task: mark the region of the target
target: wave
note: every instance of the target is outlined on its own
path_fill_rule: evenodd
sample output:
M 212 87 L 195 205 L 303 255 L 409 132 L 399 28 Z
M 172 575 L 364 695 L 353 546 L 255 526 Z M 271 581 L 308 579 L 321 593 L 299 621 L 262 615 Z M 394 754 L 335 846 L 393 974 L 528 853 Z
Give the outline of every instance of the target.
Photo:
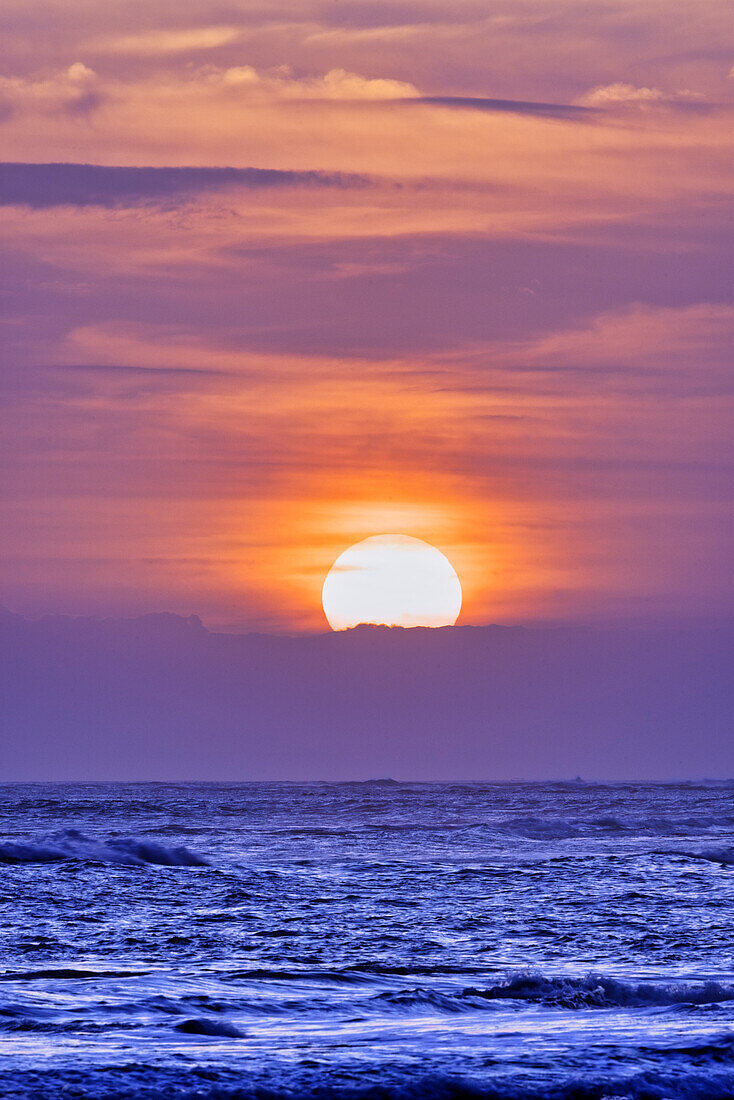
M 109 1031 L 111 1025 L 107 1022 L 81 1021 L 77 1020 L 63 1021 L 57 1021 L 37 1019 L 26 1017 L 15 1019 L 4 1019 L 0 1016 L 0 1031 L 8 1034 L 19 1033 L 80 1036 L 87 1035 L 98 1035 Z M 116 1030 L 131 1029 L 133 1025 L 115 1023 Z
M 399 1010 L 424 1007 L 451 1013 L 472 1011 L 486 1006 L 488 1002 L 507 1001 L 520 1001 L 549 1008 L 576 1009 L 639 1008 L 684 1005 L 712 1005 L 734 1000 L 734 986 L 712 981 L 698 983 L 670 982 L 657 984 L 649 982 L 633 982 L 592 974 L 580 978 L 566 977 L 547 977 L 534 973 L 521 973 L 510 976 L 502 982 L 485 988 L 467 987 L 457 993 L 445 993 L 421 988 L 379 993 L 373 999 Z
M 698 858 L 711 862 L 721 863 L 724 866 L 734 865 L 734 847 L 727 847 L 729 848 L 710 849 L 697 853 Z
M 330 969 L 326 968 L 319 969 L 259 968 L 221 971 L 218 976 L 223 980 L 230 981 L 272 981 L 295 982 L 360 984 L 370 983 L 372 979 L 368 974 L 364 974 L 355 968 Z
M 186 1019 L 175 1026 L 175 1030 L 188 1034 L 212 1037 L 243 1038 L 244 1033 L 228 1021 L 202 1017 Z
M 539 1003 L 550 1007 L 575 1008 L 641 1007 L 668 1006 L 683 1004 L 712 1004 L 734 1000 L 734 985 L 724 985 L 713 980 L 700 983 L 668 982 L 659 984 L 648 982 L 633 982 L 592 974 L 581 978 L 565 977 L 545 977 L 539 974 L 530 973 L 513 975 L 505 981 L 487 989 L 465 989 L 464 996 L 489 1000 L 520 1000 Z
M 170 866 L 208 866 L 207 860 L 183 846 L 172 847 L 131 837 L 115 837 L 104 840 L 92 838 L 75 829 L 64 829 L 45 838 L 27 842 L 0 842 L 0 864 L 44 863 L 66 861 L 100 862 L 133 866 L 155 865 Z
M 217 971 L 217 976 L 224 981 L 271 981 L 350 984 L 365 985 L 373 983 L 376 977 L 420 977 L 459 975 L 476 976 L 486 972 L 475 966 L 430 965 L 414 964 L 410 966 L 392 965 L 375 961 L 365 961 L 340 967 L 309 968 L 265 967 L 246 969 L 232 969 Z
M 126 978 L 146 975 L 150 972 L 146 970 L 111 969 L 102 971 L 86 970 L 67 968 L 45 968 L 21 971 L 7 971 L 0 974 L 0 981 L 55 980 L 89 980 L 113 978 Z
M 629 818 L 607 814 L 588 818 L 525 816 L 507 818 L 494 825 L 482 826 L 492 831 L 539 840 L 566 839 L 599 835 L 658 836 L 688 836 L 708 833 L 721 829 L 730 829 L 734 822 L 734 815 L 693 815 L 683 818 L 671 819 L 657 815 Z
M 363 961 L 342 968 L 338 973 L 345 974 L 355 973 L 360 974 L 370 974 L 378 976 L 405 976 L 412 975 L 421 976 L 438 975 L 442 976 L 451 975 L 471 974 L 475 975 L 482 971 L 482 967 L 444 964 L 434 964 L 436 965 L 414 963 L 409 966 L 385 963 L 377 961 Z
M 734 866 L 734 847 L 709 848 L 701 851 L 692 851 L 669 849 L 656 850 L 653 854 L 689 860 L 699 860 L 711 863 L 717 863 L 724 867 Z
M 372 998 L 373 1002 L 378 1002 L 382 1006 L 391 1008 L 398 1011 L 411 1011 L 422 1008 L 444 1013 L 457 1013 L 470 1011 L 478 1007 L 482 1007 L 481 1003 L 477 1004 L 476 999 L 472 998 L 470 990 L 465 990 L 458 994 L 443 993 L 433 990 L 417 988 L 412 990 L 388 991 L 377 994 Z

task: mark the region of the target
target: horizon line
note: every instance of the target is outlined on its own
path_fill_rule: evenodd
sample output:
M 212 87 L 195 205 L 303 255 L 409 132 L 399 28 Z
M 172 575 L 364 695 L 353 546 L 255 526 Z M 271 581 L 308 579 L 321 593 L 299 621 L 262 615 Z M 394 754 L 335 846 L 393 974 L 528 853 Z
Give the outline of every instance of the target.
M 454 623 L 435 626 L 419 624 L 412 626 L 393 624 L 364 622 L 342 629 L 333 629 L 326 624 L 323 629 L 264 629 L 241 627 L 228 628 L 222 624 L 207 625 L 198 613 L 185 614 L 167 610 L 142 612 L 130 615 L 72 613 L 46 611 L 33 616 L 12 610 L 0 601 L 0 625 L 15 620 L 31 625 L 38 625 L 51 621 L 97 624 L 115 623 L 130 624 L 153 620 L 173 620 L 216 637 L 256 637 L 280 639 L 302 639 L 352 635 L 372 631 L 389 632 L 403 634 L 416 631 L 436 633 L 440 632 L 496 630 L 509 631 L 559 631 L 564 630 L 595 631 L 624 630 L 638 632 L 687 629 L 716 630 L 734 626 L 734 614 L 726 614 L 715 617 L 693 616 L 650 620 L 636 619 L 533 619 L 523 622 Z

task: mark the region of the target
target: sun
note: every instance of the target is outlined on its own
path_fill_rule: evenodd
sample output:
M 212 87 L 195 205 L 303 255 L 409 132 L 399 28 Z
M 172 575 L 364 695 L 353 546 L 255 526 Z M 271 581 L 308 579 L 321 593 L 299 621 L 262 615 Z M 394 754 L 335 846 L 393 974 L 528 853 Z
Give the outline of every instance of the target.
M 333 564 L 324 582 L 322 596 L 323 609 L 330 626 L 337 632 L 363 623 L 407 627 L 437 627 L 455 624 L 461 608 L 462 594 L 460 582 L 452 565 L 438 549 L 417 538 L 398 534 L 383 534 L 367 538 L 344 551 Z

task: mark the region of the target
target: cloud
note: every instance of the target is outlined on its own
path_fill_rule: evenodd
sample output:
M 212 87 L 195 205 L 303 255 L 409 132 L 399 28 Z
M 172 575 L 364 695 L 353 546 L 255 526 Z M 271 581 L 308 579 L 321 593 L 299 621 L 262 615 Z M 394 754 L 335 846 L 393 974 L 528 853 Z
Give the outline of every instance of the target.
M 17 108 L 29 109 L 48 114 L 65 114 L 72 117 L 87 114 L 101 105 L 105 97 L 100 87 L 96 72 L 81 62 L 75 62 L 66 69 L 49 76 L 35 79 L 24 79 L 16 77 L 0 77 L 0 121 L 11 116 Z
M 295 76 L 288 66 L 281 66 L 274 69 L 259 71 L 251 66 L 246 65 L 220 69 L 213 69 L 204 77 L 211 83 L 242 92 L 262 93 L 274 99 L 299 100 L 335 100 L 340 101 L 363 100 L 373 101 L 416 97 L 420 94 L 413 84 L 403 81 L 386 78 L 371 78 L 340 68 L 332 68 L 322 75 L 301 77 Z
M 237 27 L 225 26 L 212 26 L 186 29 L 165 29 L 148 31 L 143 33 L 104 38 L 96 40 L 89 45 L 96 51 L 144 55 L 172 54 L 214 49 L 236 42 L 240 36 L 240 31 Z
M 194 117 L 198 117 L 200 124 L 220 132 L 224 113 L 238 116 L 231 121 L 235 127 L 241 126 L 243 109 L 252 108 L 260 114 L 263 107 L 303 102 L 317 106 L 322 102 L 342 103 L 377 102 L 417 97 L 420 93 L 412 83 L 389 78 L 369 77 L 341 68 L 332 68 L 318 75 L 296 75 L 287 64 L 261 70 L 246 64 L 225 67 L 213 65 L 203 66 L 183 76 L 177 73 L 172 82 L 155 78 L 141 82 L 103 78 L 82 62 L 78 61 L 63 70 L 25 77 L 0 75 L 0 123 L 20 115 L 46 116 L 52 120 L 52 127 L 58 128 L 58 114 L 65 114 L 72 120 L 77 116 L 88 114 L 104 103 L 111 105 L 104 122 L 112 127 L 129 112 L 137 140 L 148 127 L 141 127 L 139 112 L 146 116 L 162 109 L 164 130 L 176 129 L 176 120 L 182 113 L 186 119 L 186 141 L 189 146 L 195 133 Z M 86 139 L 93 144 L 100 135 L 88 133 Z M 204 121 L 202 112 L 212 111 L 213 118 Z M 31 133 L 38 139 L 39 132 L 37 124 Z
M 80 62 L 76 62 L 69 67 L 66 74 L 69 80 L 74 83 L 84 83 L 89 80 L 94 78 L 96 75 L 92 69 Z
M 636 306 L 566 323 L 559 331 L 486 342 L 472 353 L 420 351 L 387 361 L 300 354 L 255 354 L 242 319 L 292 328 L 292 316 L 277 317 L 289 295 L 288 283 L 266 281 L 259 267 L 249 277 L 266 286 L 258 303 L 220 281 L 209 329 L 198 312 L 207 290 L 200 278 L 186 297 L 174 282 L 177 312 L 165 326 L 158 321 L 164 304 L 152 281 L 127 313 L 149 312 L 151 323 L 88 322 L 95 310 L 84 303 L 82 328 L 35 349 L 34 360 L 51 366 L 18 370 L 24 388 L 6 406 L 4 429 L 17 457 L 10 528 L 19 560 L 35 562 L 40 547 L 59 560 L 79 549 L 110 560 L 84 588 L 73 571 L 67 581 L 98 599 L 101 588 L 119 584 L 120 561 L 139 590 L 149 581 L 142 558 L 168 560 L 208 610 L 207 576 L 221 579 L 222 596 L 247 590 L 233 544 L 245 530 L 253 548 L 255 585 L 275 605 L 282 594 L 284 622 L 298 599 L 282 589 L 293 559 L 310 566 L 312 545 L 407 527 L 387 507 L 446 513 L 447 544 L 465 539 L 480 590 L 490 546 L 492 572 L 517 614 L 518 571 L 542 585 L 546 567 L 526 559 L 529 550 L 568 571 L 570 514 L 577 534 L 571 567 L 581 587 L 596 585 L 604 601 L 628 573 L 649 595 L 665 560 L 670 564 L 672 593 L 682 571 L 724 557 L 730 535 L 719 528 L 730 498 L 731 450 L 728 358 L 734 314 L 730 308 L 704 303 L 680 310 Z M 321 300 L 310 297 L 317 279 L 303 269 L 292 287 L 325 325 Z M 322 299 L 335 314 L 348 314 L 360 295 L 344 300 L 332 291 Z M 190 561 L 198 555 L 210 562 L 192 582 Z M 422 317 L 438 310 L 421 285 Z M 365 310 L 384 322 L 380 302 L 368 296 Z M 435 522 L 407 530 L 435 535 Z M 161 515 L 160 500 L 181 503 Z M 268 297 L 276 298 L 271 316 L 263 309 Z M 575 257 L 576 279 L 587 279 Z M 165 564 L 149 583 L 165 579 Z M 466 311 L 458 320 L 464 340 Z
M 323 0 L 246 0 L 206 6 L 199 31 L 179 0 L 145 0 L 137 19 L 119 3 L 2 0 L 0 26 L 5 61 L 0 84 L 4 166 L 0 178 L 6 238 L 1 281 L 5 421 L 16 510 L 3 531 L 24 571 L 45 551 L 54 563 L 33 575 L 43 592 L 79 547 L 115 562 L 103 576 L 68 575 L 68 587 L 94 601 L 107 592 L 146 586 L 135 558 L 209 559 L 215 575 L 244 531 L 261 561 L 246 558 L 221 580 L 222 606 L 231 607 L 233 594 L 281 591 L 285 622 L 299 601 L 268 580 L 302 563 L 307 540 L 344 539 L 405 526 L 404 512 L 415 504 L 457 517 L 482 556 L 476 576 L 497 575 L 494 548 L 501 533 L 507 569 L 540 544 L 543 522 L 558 530 L 559 560 L 586 585 L 605 586 L 583 547 L 614 573 L 621 548 L 639 590 L 651 592 L 666 546 L 692 576 L 709 575 L 712 555 L 728 556 L 731 440 L 731 120 L 716 105 L 731 98 L 731 24 L 718 0 L 627 1 L 515 0 L 510 21 L 491 18 L 484 0 L 362 0 L 323 5 Z M 189 565 L 181 568 L 182 592 L 199 591 Z M 503 572 L 492 596 L 519 589 Z M 342 518 L 352 508 L 366 509 L 354 531 Z M 708 529 L 709 557 L 689 539 Z
M 636 125 L 608 125 L 612 112 L 589 109 L 561 97 L 432 96 L 430 84 L 419 89 L 409 83 L 335 67 L 306 77 L 286 69 L 238 64 L 179 69 L 175 74 L 145 69 L 132 80 L 110 73 L 81 82 L 66 75 L 54 80 L 55 108 L 40 93 L 43 82 L 24 80 L 10 98 L 0 80 L 0 101 L 8 99 L 15 112 L 4 126 L 4 160 L 24 163 L 73 161 L 97 164 L 151 165 L 256 165 L 280 170 L 341 171 L 394 180 L 441 178 L 492 186 L 493 203 L 434 202 L 430 223 L 442 227 L 472 218 L 472 228 L 499 227 L 508 207 L 533 230 L 541 219 L 556 226 L 592 218 L 597 221 L 639 212 L 642 203 L 659 212 L 678 195 L 691 195 L 703 185 L 709 194 L 729 189 L 731 180 L 718 150 L 728 139 L 728 120 L 691 111 L 670 114 L 664 121 L 679 127 L 679 134 L 661 129 L 657 112 L 622 116 Z M 83 89 L 105 96 L 102 108 L 90 119 L 58 111 L 60 88 L 67 103 Z M 582 120 L 598 125 L 598 141 L 590 144 Z M 518 140 L 518 127 L 535 129 L 531 140 Z M 404 203 L 405 214 L 415 215 L 415 204 Z M 504 188 L 501 208 L 497 203 L 498 188 Z M 626 160 L 624 173 L 619 172 L 620 157 Z M 404 109 L 420 102 L 424 109 Z M 343 219 L 343 207 L 333 215 Z
M 199 193 L 231 187 L 254 189 L 285 187 L 313 187 L 342 188 L 359 187 L 367 184 L 365 177 L 314 171 L 293 171 L 253 168 L 201 167 L 114 167 L 89 164 L 28 164 L 0 162 L 0 205 L 20 205 L 38 209 L 64 205 L 115 208 L 144 204 L 159 204 L 179 199 L 188 199 Z
M 654 306 L 638 303 L 598 315 L 587 325 L 551 333 L 537 341 L 525 353 L 526 367 L 566 371 L 582 371 L 591 376 L 600 371 L 618 376 L 617 385 L 629 392 L 647 391 L 662 397 L 670 394 L 731 396 L 734 392 L 729 351 L 734 341 L 734 306 L 727 303 L 700 302 L 681 306 Z
M 417 103 L 446 107 L 451 109 L 509 113 L 536 117 L 555 118 L 567 120 L 582 120 L 592 114 L 590 106 L 574 105 L 481 97 L 457 96 L 422 96 L 413 101 Z
M 592 88 L 579 99 L 580 104 L 589 107 L 629 106 L 642 107 L 653 105 L 703 107 L 703 95 L 689 90 L 683 90 L 670 94 L 664 92 L 658 88 L 645 86 L 639 87 L 623 82 L 616 82 L 611 84 Z

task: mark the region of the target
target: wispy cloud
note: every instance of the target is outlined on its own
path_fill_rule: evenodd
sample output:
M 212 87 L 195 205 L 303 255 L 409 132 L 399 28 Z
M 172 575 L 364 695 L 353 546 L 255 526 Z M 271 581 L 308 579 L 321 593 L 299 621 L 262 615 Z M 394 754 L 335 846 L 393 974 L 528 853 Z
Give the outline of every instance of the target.
M 656 87 L 640 86 L 622 82 L 617 82 L 594 87 L 580 97 L 579 103 L 588 108 L 628 108 L 648 109 L 652 107 L 673 107 L 692 110 L 708 110 L 711 106 L 701 93 L 685 89 L 669 93 Z
M 100 52 L 127 53 L 145 56 L 150 55 L 187 53 L 215 49 L 236 42 L 241 34 L 239 28 L 231 26 L 205 26 L 186 29 L 157 29 L 135 34 L 105 37 L 90 42 L 90 48 Z

